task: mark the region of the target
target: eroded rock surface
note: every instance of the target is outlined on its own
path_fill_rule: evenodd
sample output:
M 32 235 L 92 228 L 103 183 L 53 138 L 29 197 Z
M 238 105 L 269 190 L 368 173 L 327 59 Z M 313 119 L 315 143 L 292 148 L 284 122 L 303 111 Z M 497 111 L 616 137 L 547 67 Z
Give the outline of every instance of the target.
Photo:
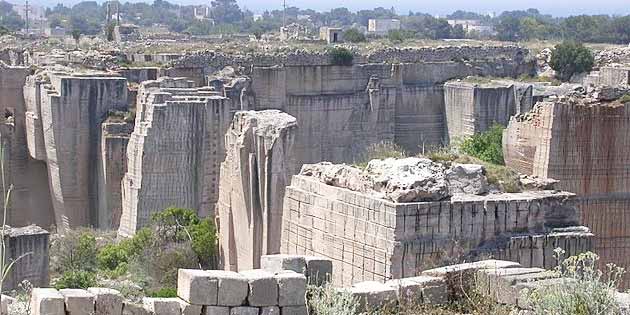
M 334 164 L 326 162 L 304 165 L 299 175 L 314 177 L 322 182 L 332 186 L 346 188 L 353 191 L 375 194 L 381 198 L 398 202 L 437 201 L 445 199 L 455 194 L 482 194 L 487 192 L 488 188 L 483 166 L 472 164 L 455 164 L 449 168 L 425 158 L 410 157 L 400 159 L 390 158 L 383 160 L 376 159 L 369 162 L 365 170 L 342 164 Z
M 297 126 L 296 118 L 277 110 L 237 112 L 226 134 L 226 159 L 221 165 L 221 173 L 218 208 L 220 224 L 221 246 L 226 269 L 235 270 L 259 268 L 261 255 L 279 253 L 284 191 L 295 171 L 295 161 L 294 142 Z

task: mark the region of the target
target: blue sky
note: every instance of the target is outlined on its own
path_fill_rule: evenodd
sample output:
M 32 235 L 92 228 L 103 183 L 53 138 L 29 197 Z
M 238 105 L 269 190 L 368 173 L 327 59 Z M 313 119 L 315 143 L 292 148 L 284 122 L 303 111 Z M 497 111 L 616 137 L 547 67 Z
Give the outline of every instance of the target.
M 437 1 L 415 0 L 347 0 L 343 1 L 337 0 L 287 0 L 287 5 L 303 8 L 310 8 L 321 11 L 343 6 L 355 11 L 361 9 L 372 8 L 380 6 L 388 8 L 394 6 L 399 13 L 405 13 L 409 10 L 441 15 L 447 14 L 459 9 L 482 13 L 499 12 L 506 10 L 512 10 L 532 8 L 538 8 L 541 12 L 561 16 L 581 14 L 609 14 L 626 15 L 630 14 L 630 0 L 530 0 L 526 1 L 498 0 L 443 0 Z M 265 10 L 278 9 L 282 8 L 282 0 L 237 0 L 241 7 L 245 7 L 257 13 L 261 13 Z M 59 2 L 70 4 L 76 3 L 81 0 L 30 0 L 34 5 L 49 5 Z M 211 0 L 168 0 L 184 4 L 209 4 Z M 21 0 L 14 0 L 10 1 L 18 4 Z M 151 3 L 152 0 L 145 0 Z

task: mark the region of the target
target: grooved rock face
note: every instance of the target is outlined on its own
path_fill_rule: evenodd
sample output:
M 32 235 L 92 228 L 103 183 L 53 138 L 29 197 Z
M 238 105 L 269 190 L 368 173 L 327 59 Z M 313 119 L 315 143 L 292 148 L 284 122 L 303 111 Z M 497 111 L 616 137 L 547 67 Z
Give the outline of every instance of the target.
M 474 164 L 455 164 L 450 168 L 425 158 L 410 157 L 399 159 L 390 158 L 383 160 L 377 159 L 370 161 L 365 170 L 343 164 L 334 164 L 327 162 L 315 164 L 307 164 L 303 166 L 300 175 L 318 178 L 322 182 L 332 186 L 341 187 L 355 191 L 367 193 L 399 203 L 427 201 L 437 201 L 449 198 L 454 194 L 482 194 L 487 192 L 487 183 L 483 166 Z

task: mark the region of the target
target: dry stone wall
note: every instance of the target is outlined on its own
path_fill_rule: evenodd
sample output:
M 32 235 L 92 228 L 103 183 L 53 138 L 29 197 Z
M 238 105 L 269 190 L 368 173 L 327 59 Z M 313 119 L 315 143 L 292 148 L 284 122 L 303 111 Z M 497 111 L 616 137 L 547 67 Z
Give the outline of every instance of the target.
M 413 276 L 437 261 L 454 253 L 448 251 L 458 245 L 470 256 L 490 254 L 500 257 L 514 257 L 531 266 L 544 267 L 550 264 L 553 250 L 558 246 L 564 246 L 573 254 L 590 249 L 592 233 L 582 229 L 567 231 L 554 229 L 578 225 L 580 214 L 571 193 L 547 191 L 480 196 L 472 195 L 456 195 L 449 200 L 429 202 L 393 203 L 373 195 L 325 184 L 311 176 L 296 175 L 286 190 L 283 221 L 282 252 L 288 254 L 314 255 L 326 257 L 332 260 L 334 265 L 333 282 L 339 285 L 348 285 L 361 281 L 376 281 Z
M 228 270 L 237 270 L 259 268 L 261 255 L 279 253 L 284 191 L 295 171 L 294 143 L 297 127 L 296 118 L 276 110 L 237 112 L 225 136 L 226 156 L 225 160 L 221 165 L 218 207 L 219 227 L 224 268 Z
M 123 210 L 119 232 L 123 235 L 133 235 L 136 230 L 148 225 L 151 214 L 172 206 L 195 209 L 200 216 L 214 215 L 214 208 L 218 199 L 219 183 L 219 167 L 225 156 L 224 136 L 230 121 L 230 111 L 226 99 L 205 88 L 189 88 L 193 83 L 180 79 L 161 78 L 157 81 L 147 81 L 139 88 L 135 126 L 127 147 L 127 170 L 122 183 L 123 194 L 122 203 Z
M 627 220 L 630 201 L 627 148 L 630 144 L 627 134 L 630 127 L 628 123 L 630 115 L 628 104 L 610 103 L 576 103 L 568 101 L 538 103 L 531 112 L 514 118 L 504 133 L 504 154 L 507 165 L 523 173 L 559 180 L 558 188 L 577 193 L 582 214 L 582 222 L 593 230 L 596 236 L 594 240 L 594 250 L 601 255 L 603 261 L 615 263 L 625 267 L 630 266 L 630 231 Z

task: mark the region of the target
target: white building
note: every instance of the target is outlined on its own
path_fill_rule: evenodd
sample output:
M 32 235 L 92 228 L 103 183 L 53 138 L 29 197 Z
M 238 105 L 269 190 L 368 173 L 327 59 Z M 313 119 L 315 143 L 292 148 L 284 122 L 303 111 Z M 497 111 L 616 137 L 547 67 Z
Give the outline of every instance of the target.
M 368 19 L 368 33 L 371 34 L 381 36 L 387 35 L 391 30 L 399 30 L 401 27 L 401 21 L 397 19 Z

